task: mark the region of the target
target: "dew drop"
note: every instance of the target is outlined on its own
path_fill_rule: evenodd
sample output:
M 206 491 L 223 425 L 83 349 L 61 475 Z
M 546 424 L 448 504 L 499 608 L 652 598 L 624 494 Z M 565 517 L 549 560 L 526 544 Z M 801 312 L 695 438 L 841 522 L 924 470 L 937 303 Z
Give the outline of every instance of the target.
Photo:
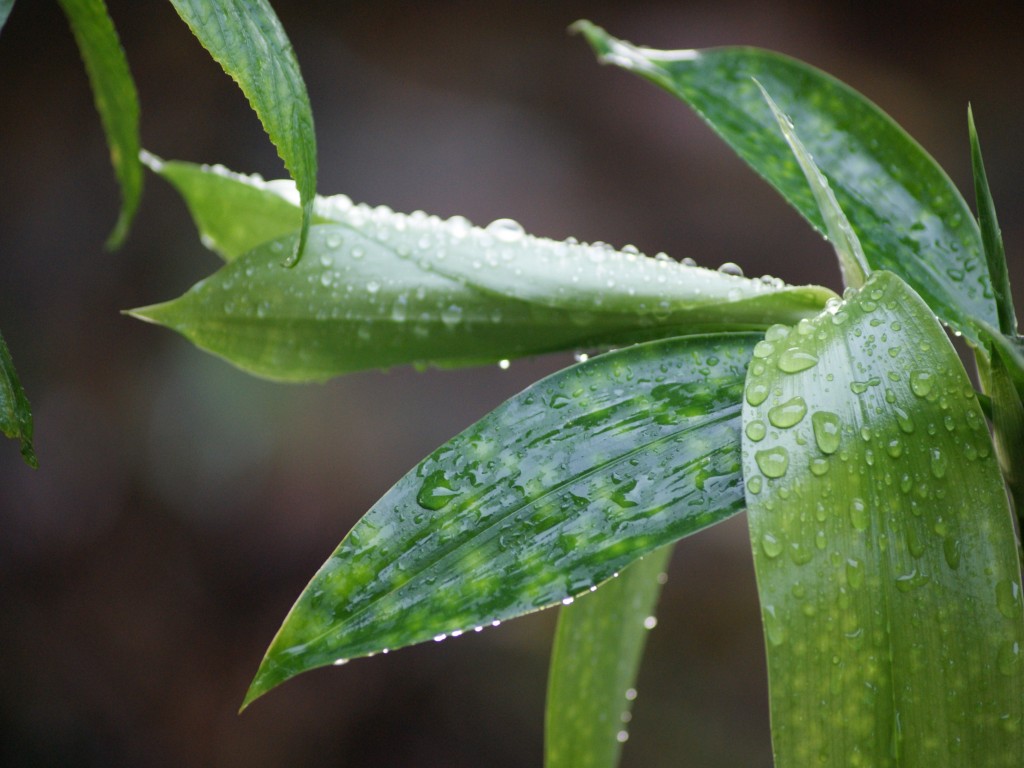
M 524 234 L 524 230 L 521 224 L 514 220 L 509 218 L 501 218 L 493 221 L 487 226 L 485 231 L 499 241 L 506 243 L 514 242 L 522 238 Z
M 752 441 L 757 442 L 761 441 L 766 435 L 767 430 L 763 421 L 757 419 L 749 422 L 745 429 L 746 436 Z
M 931 393 L 933 385 L 933 375 L 930 371 L 916 370 L 911 372 L 910 377 L 910 384 L 912 392 L 919 397 L 926 397 Z
M 767 477 L 772 478 L 777 478 L 782 477 L 786 473 L 789 463 L 789 454 L 786 448 L 779 446 L 759 451 L 755 453 L 755 460 L 762 473 Z
M 740 266 L 732 262 L 724 262 L 718 268 L 719 273 L 740 277 L 744 277 L 744 272 Z
M 761 538 L 762 549 L 767 557 L 772 558 L 776 558 L 782 553 L 783 547 L 782 543 L 770 532 L 765 532 Z
M 860 561 L 856 558 L 849 558 L 846 562 L 845 570 L 847 583 L 854 589 L 858 589 L 863 585 L 864 579 L 864 570 Z
M 460 306 L 452 304 L 441 311 L 441 319 L 445 326 L 450 328 L 456 326 L 462 319 L 463 311 Z
M 854 497 L 850 503 L 849 510 L 851 522 L 855 529 L 862 532 L 867 530 L 869 523 L 869 517 L 866 503 L 860 497 Z
M 833 454 L 839 449 L 841 438 L 841 422 L 837 415 L 828 411 L 818 411 L 812 414 L 812 428 L 817 446 L 824 454 Z
M 1014 619 L 1019 618 L 1020 610 L 1020 586 L 1016 581 L 1012 581 L 1008 579 L 1004 579 L 997 583 L 996 588 L 996 598 L 997 606 L 1001 614 L 1010 619 Z
M 947 472 L 948 462 L 941 449 L 937 447 L 930 448 L 930 469 L 933 476 L 938 479 L 944 478 Z
M 829 467 L 829 463 L 827 459 L 820 457 L 814 457 L 810 463 L 810 470 L 812 474 L 819 477 L 825 475 L 828 471 Z
M 807 411 L 806 401 L 801 397 L 797 396 L 768 410 L 768 420 L 774 426 L 780 428 L 789 428 L 799 423 L 804 417 Z
M 777 363 L 778 368 L 785 373 L 795 373 L 803 371 L 813 367 L 818 362 L 818 358 L 814 355 L 797 347 L 792 347 L 783 351 L 779 356 Z
M 768 385 L 762 382 L 751 382 L 747 385 L 745 394 L 748 404 L 755 407 L 761 404 L 768 397 L 769 391 Z
M 1001 673 L 1007 676 L 1014 675 L 1020 662 L 1020 644 L 1016 641 L 1009 641 L 1002 644 L 997 655 L 997 665 Z
M 778 646 L 782 645 L 786 638 L 785 628 L 782 622 L 777 616 L 775 607 L 772 605 L 765 605 L 763 611 L 763 619 L 765 631 L 769 643 L 774 646 Z
M 437 470 L 429 475 L 424 481 L 417 495 L 417 501 L 423 508 L 434 511 L 441 509 L 449 504 L 453 498 L 459 495 L 459 491 L 454 490 L 449 483 L 444 470 Z

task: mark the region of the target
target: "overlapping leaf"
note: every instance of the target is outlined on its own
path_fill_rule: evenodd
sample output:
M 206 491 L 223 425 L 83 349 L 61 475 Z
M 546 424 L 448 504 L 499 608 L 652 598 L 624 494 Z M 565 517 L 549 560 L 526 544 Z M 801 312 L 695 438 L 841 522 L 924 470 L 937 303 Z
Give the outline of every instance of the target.
M 237 83 L 249 101 L 296 183 L 302 203 L 301 231 L 290 260 L 295 262 L 302 254 L 311 221 L 317 174 L 316 143 L 311 109 L 307 92 L 293 49 L 268 0 L 171 0 L 178 13 L 212 56 Z
M 591 595 L 585 595 L 571 605 L 561 608 L 552 656 L 546 708 L 545 745 L 545 768 L 615 768 L 625 739 L 633 701 L 637 695 L 634 685 L 648 631 L 652 627 L 653 609 L 661 588 L 661 579 L 671 552 L 671 545 L 653 552 L 624 570 L 618 578 L 607 582 Z
M 111 160 L 121 188 L 122 206 L 117 223 L 107 242 L 108 247 L 117 247 L 123 242 L 139 204 L 142 188 L 142 169 L 139 159 L 140 146 L 138 97 L 125 54 L 103 0 L 59 0 L 69 21 L 86 68 L 93 92 L 95 104 L 103 125 L 110 150 Z
M 880 109 L 851 88 L 811 66 L 767 50 L 735 47 L 699 50 L 661 51 L 638 47 L 616 39 L 586 21 L 577 24 L 601 59 L 634 72 L 686 101 L 749 165 L 769 182 L 823 234 L 827 231 L 815 201 L 753 79 L 762 84 L 799 128 L 804 144 L 829 182 L 861 242 L 869 266 L 898 273 L 928 302 L 934 313 L 980 347 L 984 336 L 976 320 L 998 326 L 997 310 L 983 256 L 979 230 L 964 200 L 936 162 Z
M 404 477 L 360 520 L 304 591 L 272 643 L 246 698 L 246 704 L 277 684 L 307 669 L 478 627 L 550 605 L 588 590 L 648 552 L 737 512 L 744 502 L 739 460 L 740 399 L 747 360 L 758 335 L 742 334 L 665 340 L 608 353 L 541 380 L 438 449 Z
M 839 308 L 792 328 L 773 327 L 755 349 L 745 390 L 743 460 L 750 525 L 768 652 L 774 750 L 777 766 L 849 766 L 856 759 L 875 766 L 1019 766 L 1024 760 L 1021 644 L 1024 638 L 1020 575 L 1013 526 L 984 418 L 958 357 L 925 303 L 894 275 L 876 271 L 858 294 Z
M 16 373 L 12 359 L 5 341 L 0 334 L 0 430 L 8 437 L 18 439 L 21 444 L 21 453 L 26 462 L 34 468 L 38 466 L 32 443 L 33 431 L 33 424 L 30 406 Z

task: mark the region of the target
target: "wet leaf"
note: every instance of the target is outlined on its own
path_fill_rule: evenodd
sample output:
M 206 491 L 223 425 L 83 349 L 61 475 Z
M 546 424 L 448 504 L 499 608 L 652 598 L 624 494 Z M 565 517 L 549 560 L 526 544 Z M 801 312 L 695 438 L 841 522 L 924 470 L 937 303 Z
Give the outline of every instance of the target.
M 303 253 L 311 221 L 317 174 L 316 143 L 311 107 L 305 85 L 292 47 L 268 0 L 171 0 L 178 13 L 209 53 L 237 83 L 255 111 L 288 170 L 296 182 L 302 203 L 301 230 L 289 262 L 297 261 Z
M 118 220 L 107 242 L 108 248 L 116 248 L 124 241 L 139 204 L 142 188 L 142 169 L 139 159 L 140 146 L 138 97 L 125 54 L 103 0 L 59 0 L 73 32 L 92 87 L 95 105 L 100 115 L 110 151 L 111 161 L 121 189 L 122 205 Z
M 2 335 L 0 335 L 0 429 L 7 437 L 20 440 L 21 452 L 25 462 L 34 468 L 39 467 L 32 444 L 33 432 L 33 422 L 30 406 L 16 373 L 10 353 Z
M 247 704 L 277 684 L 301 672 L 355 657 L 486 626 L 584 593 L 646 553 L 736 513 L 743 503 L 738 434 L 743 375 L 756 335 L 742 334 L 663 340 L 602 355 L 541 380 L 438 449 L 400 480 L 356 525 L 302 593 L 273 642 L 245 699 Z
M 770 328 L 749 369 L 744 406 L 743 462 L 751 534 L 768 654 L 773 740 L 777 766 L 849 766 L 853 755 L 874 766 L 1018 766 L 1024 761 L 1021 643 L 1024 638 L 1020 575 L 1013 525 L 984 417 L 956 353 L 924 302 L 895 275 L 878 271 L 840 308 L 792 328 Z
M 980 231 L 964 200 L 939 165 L 887 115 L 856 91 L 809 65 L 770 51 L 743 47 L 664 51 L 637 47 L 614 38 L 587 21 L 576 25 L 603 61 L 634 72 L 687 102 L 750 166 L 780 192 L 821 233 L 828 232 L 803 173 L 789 151 L 768 105 L 764 101 L 754 80 L 762 84 L 799 129 L 801 139 L 833 190 L 861 243 L 870 268 L 898 273 L 922 296 L 937 315 L 980 347 L 983 339 L 976 319 L 998 326 L 996 306 L 983 256 Z
M 648 631 L 653 627 L 653 612 L 661 587 L 661 580 L 671 552 L 671 545 L 653 552 L 624 570 L 619 577 L 605 583 L 592 594 L 585 594 L 571 605 L 561 608 L 552 657 L 547 696 L 545 738 L 545 768 L 615 768 L 627 734 L 633 701 L 637 694 L 634 686 Z

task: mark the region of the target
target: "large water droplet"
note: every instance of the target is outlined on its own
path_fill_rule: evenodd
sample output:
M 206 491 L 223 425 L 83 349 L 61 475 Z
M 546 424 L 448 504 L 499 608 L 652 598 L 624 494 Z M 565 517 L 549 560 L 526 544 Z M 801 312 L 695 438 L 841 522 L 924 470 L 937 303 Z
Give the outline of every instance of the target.
M 442 322 L 448 327 L 453 327 L 459 323 L 462 319 L 463 311 L 460 306 L 452 304 L 442 310 L 441 315 Z
M 841 422 L 837 415 L 828 411 L 818 411 L 812 414 L 812 426 L 816 444 L 823 453 L 830 454 L 834 453 L 839 449 L 841 438 Z
M 910 378 L 910 383 L 912 392 L 919 397 L 926 397 L 931 393 L 933 386 L 933 374 L 929 371 L 919 370 L 911 371 Z
M 807 411 L 806 401 L 801 396 L 796 396 L 785 402 L 771 408 L 768 412 L 768 418 L 770 423 L 774 426 L 780 428 L 789 428 L 799 423 L 803 418 Z
M 756 419 L 749 422 L 745 429 L 746 436 L 752 441 L 757 442 L 761 441 L 766 435 L 767 429 L 763 421 Z
M 514 220 L 509 218 L 501 218 L 493 221 L 486 227 L 486 232 L 502 242 L 507 243 L 515 242 L 524 236 L 524 230 L 521 224 Z
M 795 373 L 806 370 L 815 366 L 818 361 L 817 357 L 811 353 L 796 347 L 792 347 L 783 351 L 779 356 L 777 363 L 778 368 L 782 371 L 788 373 Z
M 847 559 L 845 568 L 847 583 L 853 588 L 859 588 L 863 585 L 864 579 L 864 570 L 861 561 L 855 557 Z
M 740 266 L 732 262 L 725 262 L 718 267 L 718 271 L 723 274 L 731 275 L 741 277 L 745 274 Z
M 935 478 L 940 479 L 945 477 L 948 465 L 947 459 L 939 447 L 934 447 L 930 449 L 930 466 L 931 472 Z
M 862 498 L 854 497 L 850 503 L 849 510 L 851 522 L 855 529 L 862 532 L 867 530 L 869 523 L 869 517 L 867 505 Z
M 764 553 L 770 558 L 775 558 L 779 556 L 783 550 L 783 546 L 776 536 L 769 532 L 765 532 L 761 538 L 761 543 Z
M 770 644 L 774 646 L 780 646 L 785 640 L 786 636 L 785 627 L 783 623 L 776 614 L 776 608 L 772 605 L 765 605 L 763 611 L 763 619 L 766 635 Z
M 770 390 L 768 385 L 762 382 L 758 382 L 754 381 L 749 383 L 746 388 L 746 400 L 752 406 L 758 406 L 767 398 Z
M 435 511 L 441 509 L 451 502 L 451 500 L 459 494 L 449 483 L 444 470 L 437 470 L 424 479 L 423 483 L 417 495 L 417 501 L 423 508 Z
M 755 453 L 755 460 L 762 473 L 767 477 L 772 478 L 777 478 L 781 477 L 786 473 L 789 463 L 789 453 L 785 448 L 780 446 L 759 451 Z

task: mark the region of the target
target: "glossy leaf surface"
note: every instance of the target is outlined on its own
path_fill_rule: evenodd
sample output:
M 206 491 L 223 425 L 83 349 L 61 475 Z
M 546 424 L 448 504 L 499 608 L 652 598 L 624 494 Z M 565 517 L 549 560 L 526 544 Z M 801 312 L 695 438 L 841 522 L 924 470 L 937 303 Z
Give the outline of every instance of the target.
M 14 0 L 0 0 L 0 32 L 2 30 L 13 6 Z
M 626 568 L 618 578 L 608 581 L 593 593 L 583 595 L 572 604 L 561 608 L 554 644 L 548 688 L 545 734 L 545 768 L 614 768 L 626 739 L 633 701 L 637 694 L 634 686 L 647 635 L 653 624 L 653 610 L 661 589 L 661 581 L 672 549 L 671 544 L 653 552 Z
M 740 334 L 665 340 L 604 354 L 539 381 L 431 454 L 403 478 L 359 521 L 303 592 L 271 645 L 246 698 L 246 704 L 279 683 L 303 671 L 354 657 L 476 628 L 554 604 L 587 591 L 650 551 L 738 512 L 743 502 L 739 449 L 740 399 L 747 360 L 758 335 Z
M 68 19 L 90 80 L 95 104 L 103 125 L 110 151 L 111 161 L 121 189 L 122 205 L 118 220 L 107 242 L 108 247 L 117 247 L 124 241 L 138 207 L 142 189 L 142 169 L 139 159 L 140 146 L 138 97 L 125 54 L 103 0 L 59 0 Z
M 296 183 L 302 202 L 301 230 L 291 261 L 297 260 L 302 254 L 311 221 L 317 171 L 316 143 L 310 102 L 294 51 L 281 24 L 267 0 L 171 0 L 178 13 L 209 53 L 237 83 L 249 101 Z
M 927 301 L 935 314 L 980 346 L 981 333 L 975 319 L 998 326 L 996 307 L 984 260 L 979 229 L 961 195 L 936 162 L 885 113 L 853 89 L 811 66 L 768 50 L 734 47 L 699 50 L 661 51 L 638 47 L 616 39 L 586 21 L 577 25 L 604 62 L 615 64 L 640 75 L 684 100 L 758 173 L 772 185 L 821 233 L 828 232 L 805 178 L 788 149 L 771 112 L 753 79 L 762 84 L 796 125 L 809 153 L 826 177 L 859 238 L 869 266 L 898 273 Z
M 876 271 L 860 292 L 836 310 L 791 328 L 771 328 L 755 350 L 745 390 L 743 460 L 751 536 L 766 636 L 774 748 L 777 766 L 850 766 L 855 758 L 874 766 L 1019 766 L 1024 760 L 1021 643 L 1024 637 L 1020 576 L 1013 526 L 984 418 L 955 350 L 923 301 L 893 274 Z
M 32 443 L 33 431 L 33 424 L 30 406 L 16 373 L 10 353 L 2 335 L 0 335 L 0 429 L 6 436 L 20 441 L 22 455 L 25 461 L 34 468 L 38 466 Z

